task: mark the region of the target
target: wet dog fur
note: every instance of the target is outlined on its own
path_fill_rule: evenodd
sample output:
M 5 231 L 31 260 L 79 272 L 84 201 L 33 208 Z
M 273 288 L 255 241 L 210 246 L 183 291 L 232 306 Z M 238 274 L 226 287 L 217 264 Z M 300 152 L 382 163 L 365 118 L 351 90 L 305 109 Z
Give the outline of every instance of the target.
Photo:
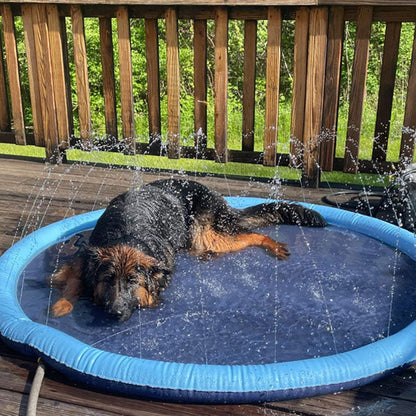
M 285 244 L 277 242 L 268 236 L 252 232 L 254 228 L 276 224 L 293 224 L 316 227 L 326 226 L 325 220 L 316 212 L 297 204 L 278 202 L 265 203 L 240 210 L 230 207 L 220 195 L 197 182 L 186 180 L 171 179 L 153 182 L 138 189 L 129 190 L 113 199 L 98 221 L 90 237 L 89 242 L 71 262 L 63 265 L 52 277 L 52 283 L 59 288 L 62 296 L 52 307 L 53 314 L 58 317 L 70 313 L 80 295 L 89 295 L 95 304 L 103 306 L 107 312 L 122 321 L 127 320 L 137 307 L 149 307 L 157 305 L 160 300 L 160 293 L 168 284 L 175 265 L 175 255 L 183 249 L 201 258 L 207 259 L 223 254 L 237 251 L 250 246 L 260 246 L 281 260 L 288 259 L 289 252 Z

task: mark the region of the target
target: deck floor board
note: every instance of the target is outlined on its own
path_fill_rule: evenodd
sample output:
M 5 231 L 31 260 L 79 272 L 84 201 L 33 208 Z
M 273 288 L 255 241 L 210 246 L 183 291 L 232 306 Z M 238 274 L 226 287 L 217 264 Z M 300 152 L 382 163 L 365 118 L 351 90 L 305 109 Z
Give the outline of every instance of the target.
M 41 390 L 38 408 L 38 415 L 116 415 L 141 415 L 145 416 L 168 415 L 200 416 L 205 415 L 268 415 L 272 416 L 289 415 L 309 416 L 340 415 L 355 415 L 359 416 L 384 414 L 402 416 L 415 415 L 416 397 L 416 376 L 414 366 L 361 388 L 334 394 L 297 400 L 254 405 L 199 405 L 156 402 L 116 396 L 94 391 L 85 386 L 77 385 L 52 369 L 47 368 L 46 377 Z M 162 172 L 150 174 L 124 169 L 108 169 L 79 165 L 51 167 L 35 162 L 7 159 L 0 159 L 0 253 L 8 248 L 23 236 L 42 226 L 69 216 L 102 208 L 115 196 L 129 188 L 159 178 L 170 177 L 170 173 Z M 36 366 L 35 361 L 22 356 L 0 342 L 0 415 L 25 415 L 28 395 Z M 224 195 L 236 195 L 266 197 L 271 194 L 270 185 L 260 182 L 208 177 L 197 179 Z M 287 199 L 317 203 L 331 190 L 313 190 L 284 186 L 271 193 Z

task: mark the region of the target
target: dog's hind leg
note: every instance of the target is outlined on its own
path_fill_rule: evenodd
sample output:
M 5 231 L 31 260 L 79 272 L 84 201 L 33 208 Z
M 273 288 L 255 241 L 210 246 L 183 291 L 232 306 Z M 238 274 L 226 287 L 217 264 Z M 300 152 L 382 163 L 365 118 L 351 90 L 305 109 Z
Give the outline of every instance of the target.
M 327 224 L 323 217 L 317 212 L 299 204 L 280 202 L 271 202 L 249 207 L 239 211 L 239 224 L 243 227 L 250 229 L 258 227 L 276 224 L 284 224 L 305 226 L 314 227 L 322 227 L 327 225 Z
M 82 269 L 82 261 L 78 259 L 73 263 L 64 265 L 52 276 L 51 281 L 52 285 L 59 287 L 62 296 L 52 307 L 53 316 L 58 317 L 71 313 L 73 309 L 74 305 L 82 291 L 82 281 L 81 277 Z
M 284 260 L 288 258 L 290 254 L 287 248 L 286 244 L 277 242 L 268 236 L 251 232 L 231 235 L 219 232 L 214 230 L 209 226 L 202 227 L 204 228 L 199 228 L 194 234 L 191 251 L 194 254 L 204 258 L 214 255 L 218 255 L 238 251 L 244 248 L 252 246 L 258 246 L 265 249 L 280 260 Z

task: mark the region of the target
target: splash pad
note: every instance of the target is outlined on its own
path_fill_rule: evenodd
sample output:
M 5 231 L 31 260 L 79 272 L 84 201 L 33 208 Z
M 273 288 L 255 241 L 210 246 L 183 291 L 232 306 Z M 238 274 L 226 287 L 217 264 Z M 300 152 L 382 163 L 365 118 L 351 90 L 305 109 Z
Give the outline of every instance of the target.
M 57 257 L 61 260 L 78 248 L 77 244 L 94 225 L 102 211 L 96 211 L 63 220 L 34 232 L 9 249 L 0 260 L 0 277 L 3 283 L 0 293 L 0 330 L 4 340 L 18 350 L 43 360 L 60 371 L 81 382 L 112 391 L 161 400 L 226 403 L 278 400 L 332 392 L 365 384 L 416 360 L 416 324 L 414 318 L 416 291 L 411 278 L 416 258 L 415 237 L 409 232 L 377 220 L 337 209 L 313 205 L 306 205 L 319 211 L 332 226 L 324 230 L 283 226 L 267 230 L 281 241 L 289 243 L 292 253 L 290 261 L 278 262 L 254 249 L 202 263 L 183 256 L 178 259 L 177 271 L 160 307 L 155 309 L 141 310 L 122 327 L 103 316 L 85 300 L 70 317 L 55 320 L 49 317 L 48 309 L 54 295 L 44 281 L 56 265 Z M 239 208 L 259 203 L 259 198 L 228 198 L 230 204 Z M 365 258 L 356 257 L 359 251 Z M 332 263 L 338 257 L 340 264 Z

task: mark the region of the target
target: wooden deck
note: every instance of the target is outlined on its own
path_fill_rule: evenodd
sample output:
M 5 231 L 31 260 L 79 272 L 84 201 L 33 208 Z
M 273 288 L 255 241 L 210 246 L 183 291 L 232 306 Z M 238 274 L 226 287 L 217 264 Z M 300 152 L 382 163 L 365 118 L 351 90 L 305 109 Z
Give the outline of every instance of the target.
M 51 369 L 47 369 L 45 380 L 41 390 L 38 411 L 38 415 L 141 415 L 145 416 L 160 415 L 336 415 L 414 415 L 416 402 L 416 376 L 414 367 L 361 388 L 336 394 L 299 400 L 252 405 L 187 405 L 145 401 L 108 395 L 78 386 Z M 149 174 L 121 169 L 112 170 L 95 167 L 74 165 L 48 167 L 40 163 L 16 160 L 0 159 L 0 251 L 4 251 L 24 235 L 42 226 L 65 217 L 105 206 L 110 198 L 132 186 L 170 175 L 165 173 Z M 25 415 L 28 395 L 37 364 L 19 355 L 0 343 L 0 415 Z M 250 181 L 239 181 L 212 177 L 197 179 L 226 195 L 268 196 L 271 191 L 269 185 Z M 306 190 L 294 187 L 282 187 L 277 190 L 280 197 L 318 203 L 326 190 Z

